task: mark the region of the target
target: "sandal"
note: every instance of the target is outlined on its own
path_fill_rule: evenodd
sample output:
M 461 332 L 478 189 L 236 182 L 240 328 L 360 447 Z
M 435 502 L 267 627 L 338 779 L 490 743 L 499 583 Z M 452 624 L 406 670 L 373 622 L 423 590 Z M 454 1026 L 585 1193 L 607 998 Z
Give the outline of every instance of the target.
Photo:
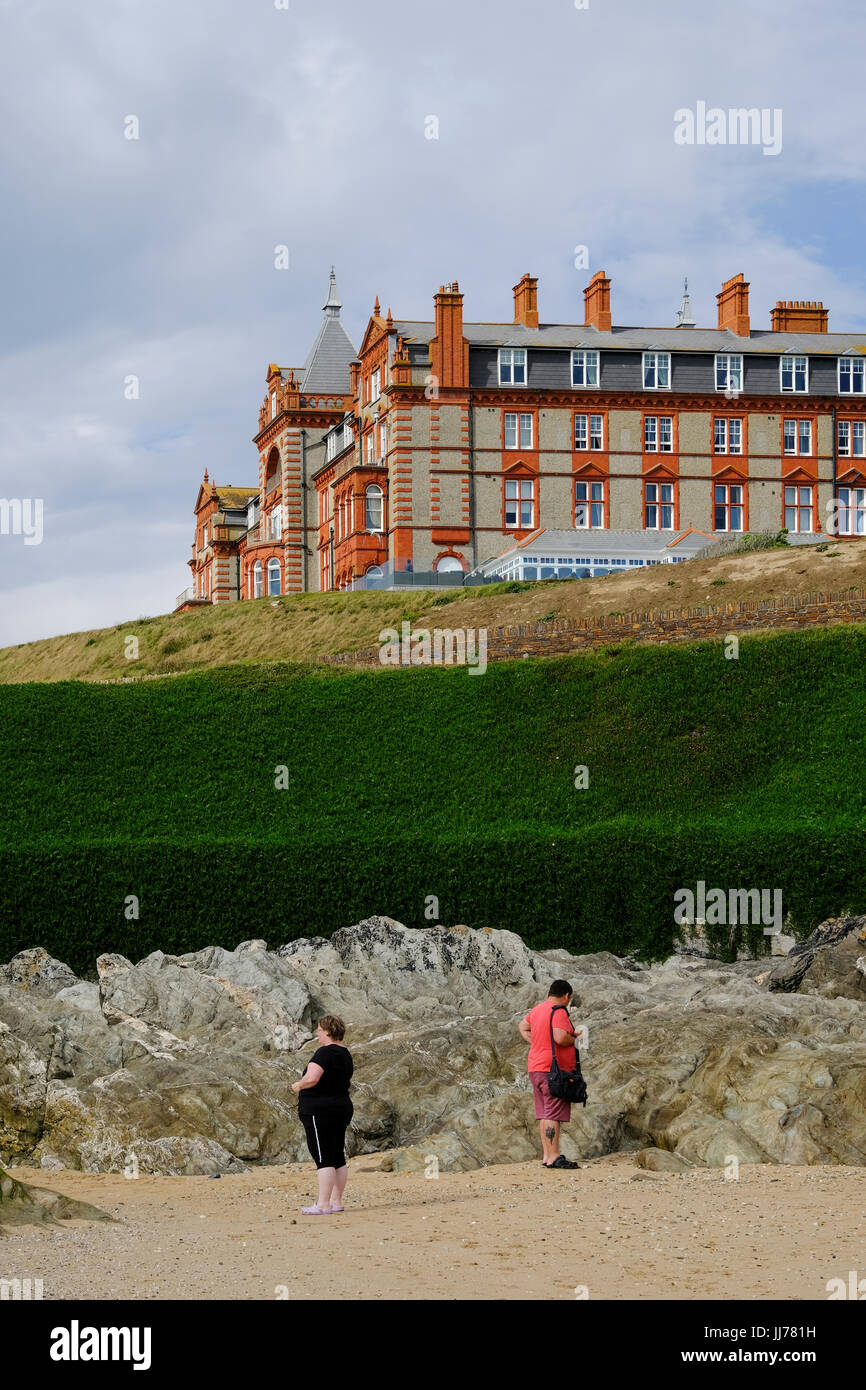
M 301 1214 L 310 1215 L 325 1215 L 330 1214 L 330 1210 L 323 1209 L 318 1206 L 318 1204 L 315 1204 L 309 1207 L 301 1209 Z

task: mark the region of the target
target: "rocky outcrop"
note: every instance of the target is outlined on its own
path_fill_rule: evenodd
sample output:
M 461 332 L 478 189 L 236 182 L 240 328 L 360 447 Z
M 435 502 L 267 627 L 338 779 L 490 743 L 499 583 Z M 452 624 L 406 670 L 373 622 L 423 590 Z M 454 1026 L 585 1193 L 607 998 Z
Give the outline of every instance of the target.
M 828 924 L 769 967 L 678 955 L 652 967 L 603 952 L 575 958 L 562 951 L 533 952 L 512 932 L 457 928 L 408 929 L 386 917 L 374 917 L 329 938 L 299 939 L 271 953 L 260 940 L 173 957 L 157 951 L 136 964 L 121 955 L 99 957 L 97 983 L 80 980 L 37 948 L 0 967 L 0 1161 L 136 1173 L 213 1173 L 309 1157 L 290 1088 L 315 1046 L 315 1019 L 330 1011 L 344 1016 L 356 1065 L 350 1151 L 396 1167 L 457 1169 L 538 1157 L 538 1138 L 518 1021 L 558 975 L 577 989 L 572 1015 L 587 1031 L 583 1062 L 591 1099 L 562 1134 L 568 1157 L 591 1157 L 622 1149 L 639 1153 L 649 1174 L 736 1162 L 866 1163 L 866 1010 L 860 989 L 864 918 Z
M 67 1197 L 49 1190 L 35 1187 L 18 1181 L 0 1168 L 0 1236 L 4 1227 L 25 1224 L 53 1225 L 65 1220 L 113 1221 L 107 1213 L 91 1204 Z
M 844 997 L 866 1002 L 866 916 L 831 919 L 821 924 L 809 937 L 794 945 L 785 958 L 774 965 L 767 979 L 769 989 L 816 994 L 828 998 Z

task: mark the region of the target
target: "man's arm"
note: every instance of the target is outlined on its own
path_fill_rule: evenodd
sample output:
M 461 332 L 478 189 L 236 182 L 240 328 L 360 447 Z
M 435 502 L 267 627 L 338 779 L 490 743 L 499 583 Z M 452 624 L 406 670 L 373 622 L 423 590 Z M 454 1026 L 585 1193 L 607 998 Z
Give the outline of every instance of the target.
M 519 1023 L 518 1030 L 521 1036 L 527 1043 L 531 1044 L 531 1030 L 526 1017 Z
M 553 1033 L 555 1044 L 561 1046 L 568 1046 L 573 1044 L 575 1033 L 568 1017 L 567 1011 L 564 1006 L 560 1006 L 566 1013 L 569 1027 L 566 1029 L 554 1027 Z

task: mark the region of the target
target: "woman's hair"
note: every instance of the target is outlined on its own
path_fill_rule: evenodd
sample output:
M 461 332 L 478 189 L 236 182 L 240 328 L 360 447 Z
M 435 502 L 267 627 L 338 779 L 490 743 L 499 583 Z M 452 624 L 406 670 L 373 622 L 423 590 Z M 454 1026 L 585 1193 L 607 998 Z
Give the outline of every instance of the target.
M 319 1019 L 318 1024 L 328 1035 L 336 1041 L 342 1041 L 344 1037 L 346 1029 L 344 1021 L 339 1017 L 332 1015 L 327 1015 Z

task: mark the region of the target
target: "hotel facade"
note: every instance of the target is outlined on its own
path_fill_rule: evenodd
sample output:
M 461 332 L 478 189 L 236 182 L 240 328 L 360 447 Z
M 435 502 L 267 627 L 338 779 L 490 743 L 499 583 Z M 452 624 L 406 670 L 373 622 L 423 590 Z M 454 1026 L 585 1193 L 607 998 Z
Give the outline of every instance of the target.
M 513 319 L 500 323 L 466 322 L 458 283 L 439 287 L 430 321 L 396 319 L 376 302 L 357 352 L 340 322 L 341 306 L 333 270 L 321 327 L 303 368 L 270 367 L 255 434 L 259 476 L 248 487 L 220 486 L 205 476 L 196 501 L 191 587 L 179 598 L 178 608 L 282 593 L 449 582 L 515 572 L 514 556 L 551 561 L 547 573 L 598 572 L 576 562 L 653 564 L 681 557 L 746 531 L 786 531 L 797 542 L 866 534 L 866 333 L 831 334 L 822 303 L 778 301 L 766 328 L 752 328 L 748 284 L 741 273 L 726 282 L 717 295 L 717 327 L 698 328 L 686 292 L 673 328 L 620 327 L 613 324 L 610 280 L 599 270 L 585 287 L 582 324 L 555 324 L 540 321 L 537 280 L 526 274 L 513 289 Z

